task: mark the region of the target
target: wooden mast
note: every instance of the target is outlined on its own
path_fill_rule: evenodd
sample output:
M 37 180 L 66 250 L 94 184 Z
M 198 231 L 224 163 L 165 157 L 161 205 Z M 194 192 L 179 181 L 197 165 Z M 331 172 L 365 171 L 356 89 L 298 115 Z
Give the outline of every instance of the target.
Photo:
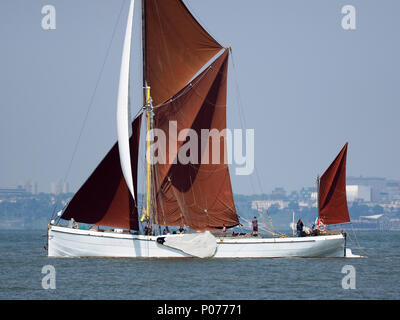
M 146 39 L 145 32 L 146 34 L 145 13 L 145 0 L 141 0 L 142 8 L 142 50 L 143 72 L 143 88 L 144 92 L 143 96 L 143 100 L 144 109 L 146 113 L 146 208 L 144 213 L 141 218 L 141 222 L 146 221 L 145 234 L 151 234 L 151 207 L 152 203 L 151 194 L 151 170 L 150 151 L 151 139 L 150 134 L 152 127 L 152 119 L 153 111 L 152 102 L 150 94 L 150 88 L 147 83 L 146 78 Z

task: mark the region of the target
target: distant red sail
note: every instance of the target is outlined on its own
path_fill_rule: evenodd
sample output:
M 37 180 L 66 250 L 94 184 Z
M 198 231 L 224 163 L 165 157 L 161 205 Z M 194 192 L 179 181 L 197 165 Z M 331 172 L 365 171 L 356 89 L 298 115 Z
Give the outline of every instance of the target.
M 189 11 L 181 0 L 144 0 L 144 6 L 145 18 L 144 33 L 145 37 L 144 41 L 145 53 L 145 78 L 148 84 L 151 88 L 151 95 L 154 107 L 161 104 L 174 95 L 186 85 L 204 65 L 223 48 L 196 20 Z
M 348 144 L 347 142 L 343 148 L 329 167 L 320 178 L 319 195 L 319 216 L 324 219 L 325 224 L 338 224 L 350 222 L 350 220 L 347 203 L 346 192 L 346 161 Z
M 122 173 L 119 156 L 118 143 L 115 144 L 91 175 L 81 187 L 72 199 L 63 213 L 62 219 L 69 220 L 73 217 L 75 221 L 86 223 L 135 230 L 139 230 L 137 207 L 131 195 Z M 132 135 L 130 139 L 130 148 L 132 173 L 135 195 L 135 199 L 137 199 L 137 167 L 138 159 L 141 115 L 132 122 Z
M 164 153 L 168 157 L 170 150 L 177 163 L 154 164 L 154 192 L 155 196 L 154 207 L 154 220 L 156 224 L 175 226 L 185 225 L 195 230 L 211 230 L 235 226 L 239 223 L 234 202 L 228 166 L 224 161 L 226 151 L 226 142 L 224 138 L 220 139 L 219 150 L 220 158 L 217 164 L 212 163 L 212 146 L 214 142 L 207 136 L 208 142 L 202 151 L 200 140 L 198 145 L 197 164 L 190 163 L 186 164 L 180 163 L 177 155 L 186 142 L 179 141 L 176 150 L 172 149 L 167 137 L 167 148 Z M 169 126 L 171 122 L 175 122 L 179 133 L 183 129 L 192 129 L 200 138 L 202 129 L 215 130 L 219 132 L 226 128 L 226 90 L 228 55 L 227 49 L 204 71 L 169 101 L 155 110 L 154 121 L 154 127 L 165 132 L 168 138 L 171 134 Z M 201 163 L 201 158 L 205 151 L 208 147 L 210 163 Z

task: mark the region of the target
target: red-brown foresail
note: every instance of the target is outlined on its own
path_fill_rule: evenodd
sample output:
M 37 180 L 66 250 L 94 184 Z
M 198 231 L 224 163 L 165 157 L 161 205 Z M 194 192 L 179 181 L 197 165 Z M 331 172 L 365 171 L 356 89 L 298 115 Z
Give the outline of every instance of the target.
M 325 224 L 338 224 L 350 222 L 350 218 L 349 216 L 346 195 L 346 166 L 347 148 L 348 144 L 347 142 L 343 148 L 329 167 L 320 178 L 319 195 L 319 217 L 324 219 Z
M 127 229 L 138 230 L 138 213 L 137 208 L 124 179 L 121 168 L 118 147 L 118 143 L 115 143 L 113 147 L 78 191 L 68 205 L 61 218 L 67 220 L 73 219 L 79 222 Z M 140 133 L 141 115 L 132 122 L 132 135 L 130 139 L 130 151 L 132 171 L 132 175 L 135 193 L 135 199 L 137 199 L 137 169 Z

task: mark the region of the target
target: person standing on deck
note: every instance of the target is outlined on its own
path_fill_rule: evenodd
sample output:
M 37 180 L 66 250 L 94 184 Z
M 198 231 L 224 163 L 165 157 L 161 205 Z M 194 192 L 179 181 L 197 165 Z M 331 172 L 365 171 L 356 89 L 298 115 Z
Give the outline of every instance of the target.
M 256 217 L 254 215 L 254 219 L 252 221 L 253 230 L 252 234 L 253 236 L 257 236 L 258 234 L 258 222 Z
M 304 236 L 303 229 L 304 225 L 301 219 L 299 219 L 297 223 L 296 230 L 297 228 L 297 234 L 299 237 Z

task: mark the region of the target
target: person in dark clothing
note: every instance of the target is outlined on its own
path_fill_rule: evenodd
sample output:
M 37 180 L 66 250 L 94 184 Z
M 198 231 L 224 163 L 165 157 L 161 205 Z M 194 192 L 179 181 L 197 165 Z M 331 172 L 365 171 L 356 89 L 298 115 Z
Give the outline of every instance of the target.
M 253 230 L 252 234 L 253 236 L 257 236 L 258 232 L 258 222 L 256 217 L 254 217 L 254 219 L 252 221 Z
M 303 229 L 304 225 L 301 219 L 299 219 L 297 223 L 296 230 L 297 228 L 297 235 L 300 237 L 304 236 L 304 234 Z

